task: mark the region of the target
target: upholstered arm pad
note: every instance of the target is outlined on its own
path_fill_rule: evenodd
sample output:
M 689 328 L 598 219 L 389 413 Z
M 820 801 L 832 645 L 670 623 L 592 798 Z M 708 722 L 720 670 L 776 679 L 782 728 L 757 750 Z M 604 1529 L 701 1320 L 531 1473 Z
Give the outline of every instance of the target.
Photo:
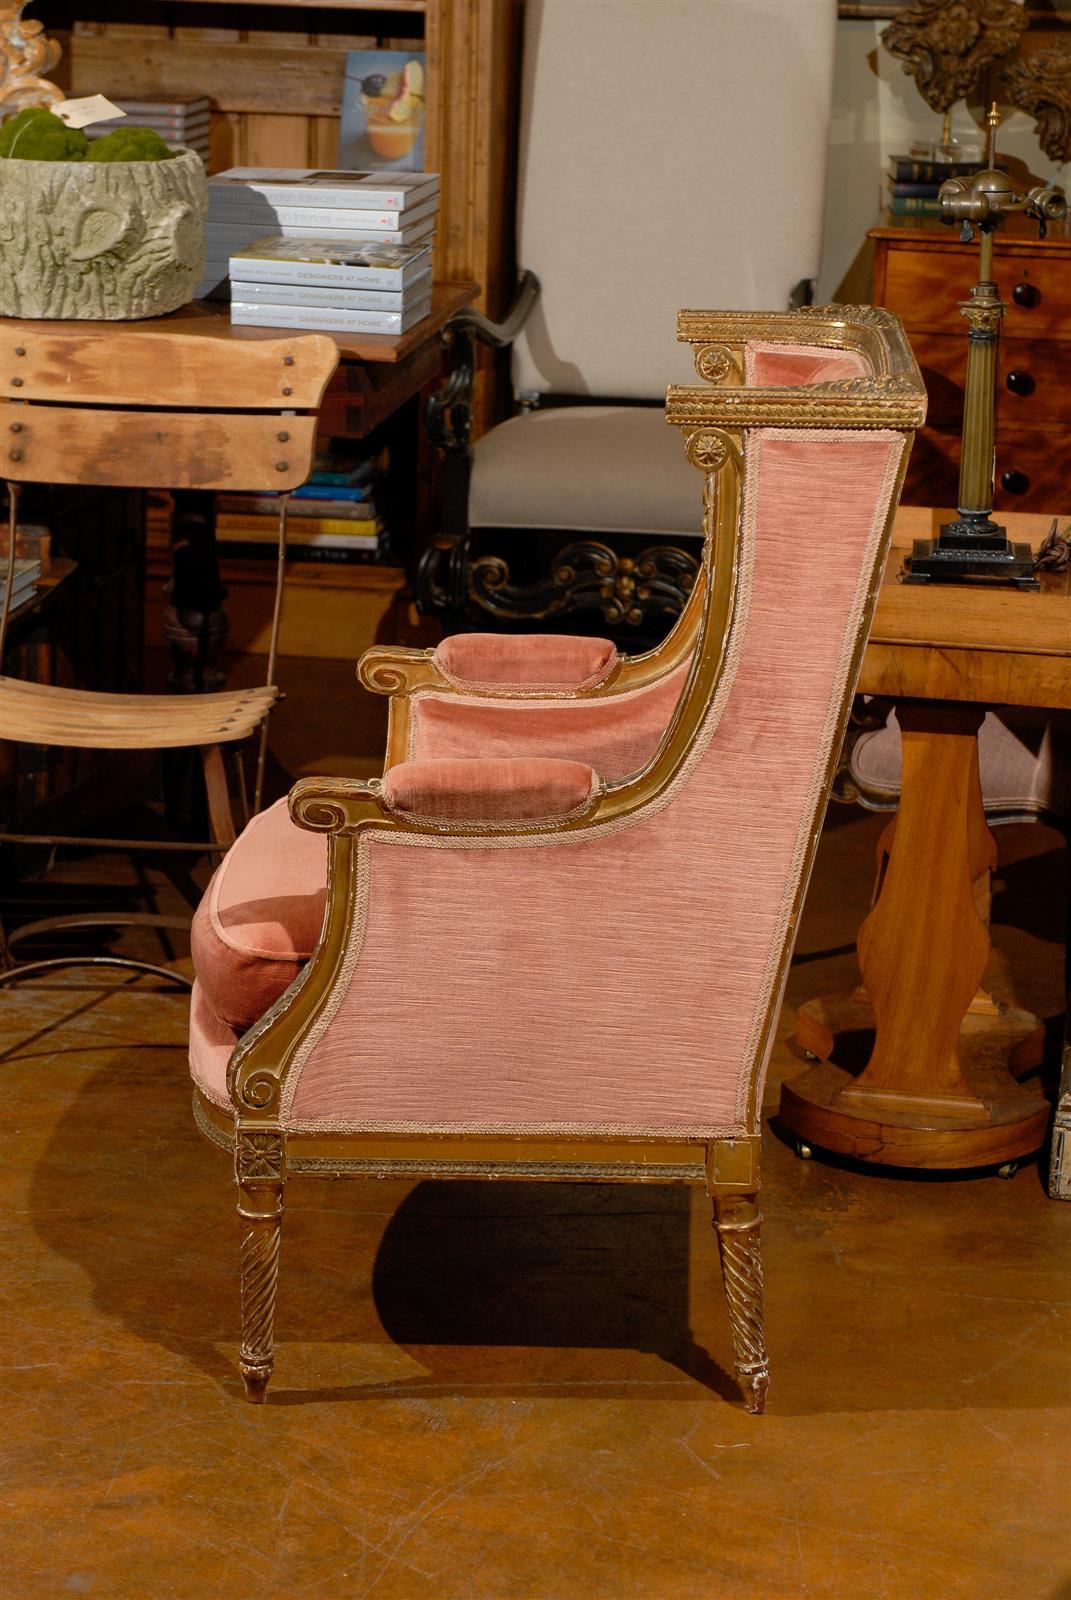
M 414 760 L 392 766 L 384 777 L 382 794 L 385 806 L 397 815 L 415 820 L 465 822 L 563 820 L 583 814 L 600 790 L 599 779 L 590 767 L 575 761 L 537 758 L 494 759 Z
M 594 687 L 604 682 L 618 661 L 616 647 L 608 639 L 538 634 L 518 635 L 473 632 L 450 636 L 437 647 L 432 659 L 448 682 L 471 691 L 511 688 L 555 694 Z

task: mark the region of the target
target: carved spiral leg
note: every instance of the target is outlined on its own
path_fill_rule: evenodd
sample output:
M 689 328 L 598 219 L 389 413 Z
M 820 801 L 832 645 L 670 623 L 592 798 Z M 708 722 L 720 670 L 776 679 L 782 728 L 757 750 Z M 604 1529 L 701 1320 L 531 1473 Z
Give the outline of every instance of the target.
M 755 1195 L 714 1195 L 714 1222 L 720 1250 L 725 1291 L 728 1305 L 736 1375 L 748 1412 L 760 1415 L 764 1409 L 769 1377 L 763 1306 L 763 1283 L 760 1233 L 762 1220 Z
M 281 1173 L 277 1178 L 253 1181 L 239 1177 L 239 1213 L 244 1225 L 241 1248 L 242 1339 L 239 1362 L 248 1402 L 262 1404 L 273 1367 L 273 1318 L 278 1277 L 284 1179 Z

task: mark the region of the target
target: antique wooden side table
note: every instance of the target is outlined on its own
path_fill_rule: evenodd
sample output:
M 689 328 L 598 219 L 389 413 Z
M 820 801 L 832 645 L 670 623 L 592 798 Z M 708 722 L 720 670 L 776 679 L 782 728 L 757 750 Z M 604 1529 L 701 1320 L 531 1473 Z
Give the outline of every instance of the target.
M 779 1118 L 798 1140 L 877 1164 L 925 1168 L 960 1168 L 1013 1162 L 1042 1145 L 1052 1108 L 1035 1084 L 1018 1081 L 1041 1058 L 1038 1020 L 979 989 L 989 956 L 988 891 L 997 851 L 982 808 L 976 734 L 988 705 L 1071 708 L 1071 576 L 1066 572 L 1043 576 L 1041 593 L 945 586 L 905 587 L 897 579 L 913 538 L 935 533 L 950 513 L 902 506 L 862 669 L 859 692 L 894 698 L 902 736 L 903 764 L 900 809 L 882 838 L 880 892 L 859 933 L 858 953 L 863 985 L 852 994 L 814 999 L 797 1012 L 796 1041 L 815 1063 L 783 1086 Z M 857 1077 L 833 1062 L 838 1039 L 870 1029 L 875 1036 L 870 1059 Z M 1052 525 L 1050 515 L 1002 514 L 1010 535 L 1037 545 Z

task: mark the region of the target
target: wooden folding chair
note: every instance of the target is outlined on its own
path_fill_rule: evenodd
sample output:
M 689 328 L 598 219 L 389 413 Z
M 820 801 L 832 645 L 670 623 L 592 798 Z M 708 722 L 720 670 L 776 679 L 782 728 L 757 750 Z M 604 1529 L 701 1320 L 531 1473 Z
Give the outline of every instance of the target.
M 317 334 L 245 339 L 169 331 L 167 323 L 101 327 L 11 321 L 0 328 L 0 363 L 4 372 L 0 427 L 10 500 L 5 588 L 0 613 L 0 671 L 10 610 L 20 485 L 27 482 L 127 487 L 279 492 L 279 529 L 275 597 L 264 687 L 191 695 L 137 695 L 91 692 L 0 676 L 0 737 L 25 744 L 100 749 L 200 748 L 206 786 L 211 841 L 173 843 L 170 848 L 221 851 L 237 837 L 221 748 L 261 732 L 252 809 L 260 808 L 267 746 L 267 715 L 280 694 L 274 683 L 283 590 L 288 492 L 308 478 L 315 446 L 317 411 L 339 357 L 335 341 Z M 16 964 L 0 929 L 0 983 L 35 970 L 90 961 L 146 970 L 187 982 L 168 969 L 123 957 L 66 957 Z M 46 919 L 21 927 L 14 938 L 61 927 L 131 923 L 161 927 L 186 927 L 176 918 L 95 914 Z M 7 842 L 131 849 L 161 848 L 157 842 L 10 832 Z

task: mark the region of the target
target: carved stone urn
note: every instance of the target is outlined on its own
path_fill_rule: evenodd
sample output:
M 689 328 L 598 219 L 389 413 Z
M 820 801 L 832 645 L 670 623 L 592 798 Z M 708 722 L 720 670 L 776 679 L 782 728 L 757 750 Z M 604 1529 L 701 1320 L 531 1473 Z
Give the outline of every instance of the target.
M 189 302 L 203 273 L 207 195 L 205 168 L 198 154 L 185 150 L 170 159 L 158 161 L 85 162 L 0 159 L 3 204 L 0 208 L 0 314 L 25 318 L 107 320 L 144 318 L 164 314 Z

